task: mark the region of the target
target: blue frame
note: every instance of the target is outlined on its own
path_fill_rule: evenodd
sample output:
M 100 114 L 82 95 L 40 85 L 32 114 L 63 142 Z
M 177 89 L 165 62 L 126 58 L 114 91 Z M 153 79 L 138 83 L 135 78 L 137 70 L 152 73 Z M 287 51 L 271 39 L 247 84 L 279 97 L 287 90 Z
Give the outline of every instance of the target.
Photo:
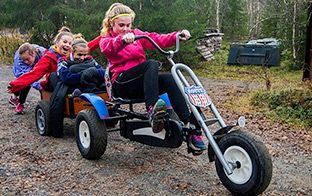
M 80 96 L 80 98 L 91 103 L 97 112 L 99 117 L 101 120 L 108 119 L 110 117 L 105 103 L 103 99 L 95 94 L 93 93 L 82 93 Z
M 167 108 L 168 109 L 173 109 L 173 108 L 170 101 L 167 93 L 165 93 L 161 95 L 160 94 L 159 98 L 165 101 Z

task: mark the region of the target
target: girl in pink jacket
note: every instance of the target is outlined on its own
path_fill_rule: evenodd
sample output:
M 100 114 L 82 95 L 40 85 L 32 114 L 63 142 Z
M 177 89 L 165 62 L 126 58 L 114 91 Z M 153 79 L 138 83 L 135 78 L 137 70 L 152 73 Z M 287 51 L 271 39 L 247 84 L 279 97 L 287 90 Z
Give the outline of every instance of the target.
M 175 111 L 181 120 L 185 123 L 190 122 L 196 126 L 199 130 L 188 133 L 188 150 L 194 154 L 201 154 L 206 147 L 198 133 L 201 133 L 200 127 L 195 120 L 189 120 L 193 118 L 189 111 L 183 96 L 176 85 L 172 76 L 168 73 L 158 73 L 159 69 L 159 63 L 154 60 L 147 60 L 144 49 L 155 49 L 146 39 L 141 39 L 134 41 L 135 35 L 146 35 L 152 38 L 160 47 L 164 48 L 174 46 L 177 32 L 173 32 L 168 34 L 161 34 L 148 32 L 144 32 L 138 29 L 131 29 L 136 14 L 127 6 L 120 3 L 113 3 L 106 13 L 103 23 L 99 45 L 101 51 L 109 61 L 112 78 L 113 90 L 114 96 L 130 99 L 140 99 L 144 98 L 148 115 L 154 132 L 158 132 L 162 130 L 164 126 L 164 122 L 162 117 L 166 112 L 166 106 L 163 100 L 159 98 L 159 94 L 168 93 L 170 100 Z M 186 40 L 190 37 L 189 31 L 183 30 L 185 37 L 180 39 Z

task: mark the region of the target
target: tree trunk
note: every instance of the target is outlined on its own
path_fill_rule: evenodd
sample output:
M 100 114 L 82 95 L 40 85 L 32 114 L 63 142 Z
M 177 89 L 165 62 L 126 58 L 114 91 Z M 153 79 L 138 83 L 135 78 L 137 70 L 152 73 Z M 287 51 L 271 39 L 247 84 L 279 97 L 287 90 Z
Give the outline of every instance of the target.
M 261 19 L 260 20 L 261 10 L 261 4 L 260 0 L 251 0 L 253 1 L 248 1 L 247 7 L 248 11 L 249 19 L 249 37 L 250 39 L 254 39 L 258 37 L 260 29 Z
M 258 36 L 260 29 L 259 25 L 261 24 L 257 22 L 260 20 L 260 10 L 261 12 L 260 8 L 261 9 L 260 5 L 260 1 L 258 0 L 256 3 L 256 17 L 255 24 L 257 24 L 256 27 L 255 32 L 255 36 Z
M 253 36 L 253 32 L 252 32 L 254 24 L 254 16 L 253 12 L 254 14 L 253 9 L 253 1 L 249 1 L 248 6 L 249 21 L 250 37 L 251 38 L 253 39 L 254 38 Z
M 312 43 L 311 45 L 312 38 L 311 40 L 312 34 L 312 1 L 309 1 L 308 5 L 307 18 L 308 19 L 307 24 L 306 38 L 306 42 L 305 61 L 303 73 L 303 80 L 312 80 L 312 74 L 311 69 L 312 71 L 312 64 L 311 59 L 312 55 L 311 50 Z
M 220 9 L 219 11 L 220 7 L 220 0 L 216 0 L 216 28 L 220 30 Z
M 296 50 L 297 52 L 296 47 L 296 39 L 295 41 L 296 35 L 296 25 L 297 9 L 297 2 L 296 0 L 294 1 L 293 10 L 293 18 L 292 33 L 292 47 L 293 55 L 293 59 L 297 59 Z

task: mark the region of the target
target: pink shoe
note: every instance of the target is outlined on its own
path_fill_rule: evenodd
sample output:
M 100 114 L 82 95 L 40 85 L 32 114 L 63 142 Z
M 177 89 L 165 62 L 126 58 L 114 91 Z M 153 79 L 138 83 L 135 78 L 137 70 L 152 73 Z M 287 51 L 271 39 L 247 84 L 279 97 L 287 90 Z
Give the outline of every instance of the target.
M 23 114 L 24 112 L 24 105 L 19 103 L 18 103 L 15 109 L 15 112 L 18 114 Z
M 18 104 L 19 103 L 18 98 L 16 98 L 12 96 L 11 96 L 9 100 L 9 103 L 14 106 L 16 107 Z

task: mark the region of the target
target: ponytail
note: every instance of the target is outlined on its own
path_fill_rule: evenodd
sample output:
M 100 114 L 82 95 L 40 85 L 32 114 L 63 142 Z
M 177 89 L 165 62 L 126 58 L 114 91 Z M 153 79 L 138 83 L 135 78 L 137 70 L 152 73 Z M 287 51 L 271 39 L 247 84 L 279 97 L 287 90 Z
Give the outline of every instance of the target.
M 88 43 L 84 38 L 84 36 L 80 33 L 73 35 L 74 39 L 72 44 L 73 50 L 73 51 L 77 51 L 76 50 L 78 46 L 81 47 L 87 48 L 88 47 Z
M 73 37 L 73 35 L 71 31 L 68 27 L 64 26 L 62 27 L 60 28 L 62 29 L 59 29 L 58 33 L 55 37 L 53 43 L 54 44 L 55 44 L 60 41 L 60 40 L 63 36 L 67 35 L 71 37 Z
M 105 15 L 105 18 L 103 19 L 101 33 L 102 36 L 107 36 L 109 33 L 110 28 L 111 30 L 111 26 L 110 22 L 118 17 L 118 15 L 122 15 L 126 14 L 130 16 L 133 22 L 135 18 L 135 14 L 133 10 L 129 7 L 121 3 L 113 3 L 107 11 Z

